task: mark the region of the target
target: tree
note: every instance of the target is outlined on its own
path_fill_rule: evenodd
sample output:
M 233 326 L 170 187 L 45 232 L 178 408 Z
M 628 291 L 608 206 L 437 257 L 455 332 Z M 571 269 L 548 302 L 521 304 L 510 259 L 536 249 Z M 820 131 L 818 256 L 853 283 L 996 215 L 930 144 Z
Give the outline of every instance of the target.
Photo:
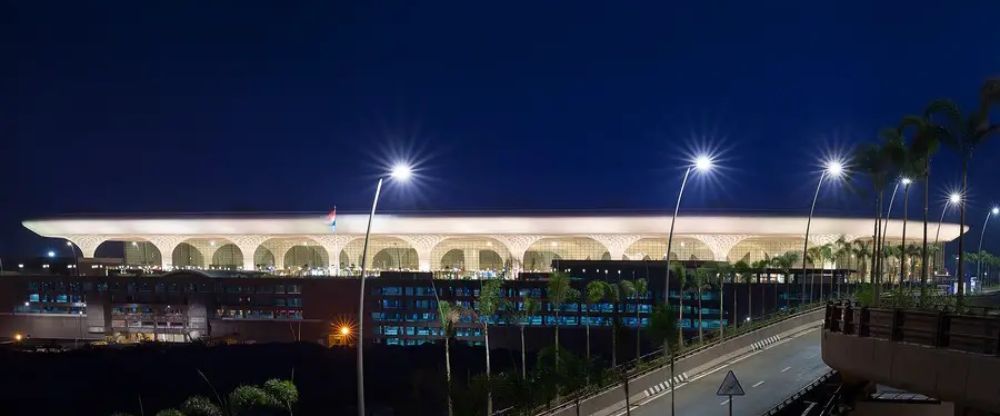
M 740 278 L 742 282 L 746 285 L 747 295 L 747 320 L 751 319 L 752 313 L 752 294 L 751 287 L 753 274 L 751 268 L 746 261 L 740 260 L 734 264 L 734 271 Z M 734 308 L 733 312 L 734 320 L 738 320 L 736 316 L 738 310 Z M 733 298 L 736 299 L 736 291 L 734 285 Z
M 277 400 L 260 387 L 247 385 L 237 386 L 229 395 L 227 401 L 231 413 L 237 415 L 251 414 L 253 412 L 260 413 L 265 410 L 278 409 L 282 407 Z
M 681 262 L 675 262 L 671 264 L 671 274 L 677 277 L 679 290 L 678 315 L 677 336 L 677 346 L 683 346 L 683 305 L 687 282 L 686 268 Z
M 822 260 L 823 256 L 822 252 L 823 246 L 810 246 L 806 253 L 807 258 L 805 259 L 809 262 L 813 269 L 817 268 L 817 266 L 822 267 Z M 813 288 L 815 284 L 815 273 L 810 271 L 809 282 L 809 299 L 811 303 L 813 299 Z M 803 293 L 801 296 L 805 296 Z
M 191 396 L 183 402 L 180 408 L 181 412 L 187 416 L 223 416 L 223 410 L 209 399 L 203 396 Z
M 851 250 L 852 244 L 846 240 L 845 236 L 841 235 L 833 244 L 833 257 L 835 260 L 835 270 L 840 270 L 842 265 L 840 262 L 841 259 L 847 259 L 847 264 L 848 270 L 852 267 L 851 256 Z M 841 297 L 841 279 L 837 279 L 837 297 Z M 831 285 L 830 289 L 832 298 L 833 290 L 833 282 L 831 279 Z
M 450 359 L 450 340 L 455 331 L 455 326 L 461 318 L 461 310 L 447 301 L 438 301 L 438 316 L 442 334 L 444 338 L 445 354 L 445 361 L 448 416 L 454 415 L 454 407 L 451 393 L 452 389 L 452 383 Z
M 712 280 L 713 285 L 717 284 L 717 287 L 719 295 L 719 337 L 721 340 L 724 336 L 724 308 L 725 304 L 724 299 L 724 284 L 727 277 L 732 278 L 732 274 L 733 270 L 732 266 L 725 262 L 717 263 L 715 267 L 715 276 Z M 735 286 L 733 299 L 734 307 L 732 311 L 734 320 L 736 319 L 735 296 Z M 735 283 L 734 279 L 730 280 Z
M 522 379 L 526 379 L 526 359 L 525 336 L 525 327 L 530 324 L 530 320 L 540 311 L 540 304 L 537 299 L 528 296 L 524 291 L 522 294 L 522 308 L 508 307 L 507 310 L 511 312 L 515 321 L 518 323 L 520 336 L 521 354 L 521 375 Z M 589 327 L 588 332 L 589 335 Z
M 781 255 L 772 258 L 772 265 L 780 270 L 785 277 L 786 286 L 790 280 L 790 270 L 799 258 L 799 254 L 793 251 L 789 251 Z M 775 309 L 779 309 L 776 301 Z M 787 291 L 785 295 L 788 295 Z
M 557 370 L 559 365 L 559 340 L 560 312 L 564 303 L 576 298 L 577 292 L 571 287 L 570 278 L 567 274 L 558 271 L 554 271 L 549 275 L 547 295 L 549 304 L 555 315 L 555 346 L 554 357 L 556 361 L 555 364 Z
M 771 263 L 771 259 L 766 258 L 752 262 L 752 267 L 757 275 L 757 283 L 760 287 L 761 299 L 761 308 L 760 316 L 765 315 L 764 293 L 764 289 L 765 285 L 761 284 L 761 275 L 766 273 Z M 775 308 L 777 308 L 777 296 L 775 293 Z M 750 314 L 752 317 L 752 312 Z
M 620 315 L 619 317 L 620 304 L 623 298 L 628 296 L 634 292 L 634 288 L 630 281 L 624 280 L 617 284 L 613 284 L 608 282 L 600 282 L 600 285 L 593 285 L 595 292 L 599 287 L 603 292 L 600 299 L 609 301 L 612 305 L 612 333 L 611 340 L 612 344 L 611 367 L 617 366 L 617 345 L 618 331 L 620 324 Z M 588 284 L 588 291 L 592 288 Z
M 266 381 L 262 388 L 270 395 L 291 415 L 293 414 L 292 409 L 299 400 L 299 396 L 297 388 L 291 380 L 271 379 Z
M 493 409 L 492 390 L 490 386 L 491 368 L 489 334 L 489 323 L 494 317 L 499 309 L 501 301 L 500 293 L 502 284 L 502 280 L 498 279 L 488 279 L 481 282 L 480 294 L 475 306 L 478 319 L 483 329 L 485 348 L 486 382 L 487 388 L 487 415 L 493 415 Z
M 704 343 L 703 332 L 702 297 L 702 290 L 708 286 L 714 274 L 714 270 L 711 267 L 703 266 L 696 269 L 694 278 L 692 282 L 692 287 L 695 289 L 697 298 L 698 318 L 698 339 L 699 343 Z
M 591 361 L 591 348 L 590 343 L 591 339 L 590 334 L 590 324 L 589 313 L 593 305 L 599 303 L 604 299 L 607 289 L 605 286 L 608 284 L 603 281 L 597 280 L 592 280 L 586 287 L 585 301 L 587 305 L 588 315 L 585 325 L 586 335 L 586 359 L 589 364 Z
M 925 116 L 941 129 L 940 141 L 958 155 L 961 161 L 961 195 L 968 196 L 968 168 L 974 151 L 990 137 L 1000 134 L 1000 125 L 989 120 L 991 107 L 1000 101 L 1000 79 L 991 79 L 986 81 L 980 91 L 980 100 L 977 111 L 964 117 L 958 105 L 948 100 L 938 100 L 931 103 L 925 111 Z M 961 232 L 958 238 L 958 250 L 959 254 L 958 271 L 957 304 L 962 306 L 965 289 L 964 276 L 964 238 Z M 960 205 L 960 231 L 965 229 L 965 211 L 966 205 L 964 201 Z M 935 122 L 940 119 L 941 123 Z
M 680 331 L 678 321 L 674 319 L 674 313 L 667 302 L 655 306 L 649 317 L 650 323 L 647 331 L 654 343 L 662 343 L 664 347 L 663 351 L 665 358 L 668 357 L 670 361 L 670 376 L 671 384 L 675 376 L 675 353 L 682 344 L 680 337 L 675 341 L 673 338 L 673 334 Z M 674 406 L 675 394 L 671 394 L 671 414 L 674 415 Z
M 923 227 L 921 257 L 921 299 L 926 298 L 926 287 L 928 276 L 928 230 L 931 159 L 939 150 L 941 143 L 941 139 L 945 136 L 945 132 L 941 127 L 934 124 L 930 120 L 933 108 L 929 106 L 921 116 L 909 115 L 903 118 L 900 125 L 901 131 L 910 128 L 914 130 L 909 152 L 914 161 L 915 173 L 923 185 L 923 199 L 922 222 Z
M 649 293 L 649 288 L 647 280 L 643 278 L 635 279 L 634 285 L 636 296 L 635 295 L 636 323 L 636 336 L 635 340 L 636 346 L 636 358 L 637 360 L 641 358 L 641 331 L 642 327 L 640 315 L 640 311 L 641 301 L 647 299 Z
M 901 139 L 898 129 L 890 128 L 881 130 L 880 136 L 882 143 L 873 143 L 861 145 L 855 150 L 853 159 L 858 170 L 867 174 L 871 184 L 874 197 L 874 213 L 872 255 L 872 263 L 870 278 L 873 285 L 873 297 L 877 303 L 879 297 L 878 293 L 881 280 L 881 265 L 882 257 L 878 254 L 882 252 L 882 207 L 888 178 L 892 176 L 894 160 L 898 160 L 898 152 L 903 148 Z
M 858 260 L 858 274 L 859 280 L 863 280 L 867 273 L 867 261 L 870 257 L 872 252 L 871 248 L 872 242 L 869 241 L 855 240 L 851 250 L 852 256 Z

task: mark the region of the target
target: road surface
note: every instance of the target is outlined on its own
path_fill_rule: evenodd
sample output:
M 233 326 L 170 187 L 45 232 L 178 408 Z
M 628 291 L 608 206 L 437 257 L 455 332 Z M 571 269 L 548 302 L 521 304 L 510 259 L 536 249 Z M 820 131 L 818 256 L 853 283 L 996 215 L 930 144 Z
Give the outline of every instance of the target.
M 813 329 L 794 337 L 782 340 L 763 349 L 722 363 L 701 374 L 693 375 L 688 382 L 677 387 L 676 415 L 728 415 L 728 398 L 715 395 L 729 369 L 734 372 L 747 395 L 733 397 L 733 415 L 758 416 L 812 382 L 830 370 L 822 361 L 820 354 L 820 329 Z M 670 396 L 674 393 L 667 391 L 633 404 L 631 416 L 661 416 L 670 415 Z M 623 407 L 616 415 L 625 415 Z

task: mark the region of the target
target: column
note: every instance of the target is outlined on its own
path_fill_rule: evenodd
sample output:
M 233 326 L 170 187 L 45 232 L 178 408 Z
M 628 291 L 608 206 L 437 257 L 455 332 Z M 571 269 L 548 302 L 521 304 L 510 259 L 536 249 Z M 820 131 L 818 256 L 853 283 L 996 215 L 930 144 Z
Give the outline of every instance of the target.
M 160 253 L 161 259 L 161 268 L 165 270 L 169 270 L 173 268 L 172 259 L 174 249 L 182 242 L 188 238 L 186 236 L 166 235 L 160 235 L 156 236 L 149 236 L 148 241 L 155 246 Z
M 236 236 L 231 239 L 236 246 L 240 249 L 242 255 L 243 265 L 243 270 L 253 271 L 256 270 L 255 258 L 254 258 L 257 248 L 269 237 L 261 235 L 244 235 L 242 236 Z
M 420 271 L 425 272 L 431 271 L 431 266 L 432 262 L 431 255 L 433 248 L 439 243 L 445 239 L 445 236 L 428 234 L 429 235 L 400 235 L 399 238 L 407 242 L 416 250 L 418 257 L 418 267 Z
M 479 270 L 480 266 L 480 250 L 477 248 L 466 248 L 463 253 L 464 261 L 464 266 L 466 270 L 475 272 Z

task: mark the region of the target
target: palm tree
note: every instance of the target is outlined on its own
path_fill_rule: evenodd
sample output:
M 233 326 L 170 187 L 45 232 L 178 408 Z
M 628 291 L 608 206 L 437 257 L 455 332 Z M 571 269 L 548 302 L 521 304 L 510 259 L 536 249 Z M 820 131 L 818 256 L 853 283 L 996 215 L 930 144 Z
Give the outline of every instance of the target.
M 842 234 L 833 244 L 834 249 L 832 254 L 835 261 L 835 270 L 840 270 L 842 265 L 840 262 L 841 259 L 847 259 L 847 266 L 849 270 L 852 266 L 851 255 L 851 243 L 847 241 L 845 237 Z M 837 279 L 837 298 L 841 297 L 841 279 Z M 833 293 L 833 282 L 831 279 L 831 297 Z
M 922 116 L 910 115 L 903 118 L 900 128 L 904 130 L 911 126 L 915 131 L 909 152 L 914 161 L 915 175 L 920 178 L 923 185 L 923 212 L 922 216 L 923 226 L 921 257 L 921 299 L 925 298 L 928 273 L 928 235 L 927 230 L 929 218 L 930 161 L 940 148 L 941 139 L 946 133 L 938 126 L 933 124 L 930 119 L 933 107 L 928 107 Z
M 567 274 L 557 271 L 553 271 L 549 276 L 547 293 L 550 309 L 555 313 L 555 366 L 558 370 L 559 364 L 559 339 L 560 311 L 564 303 L 576 297 L 575 292 L 570 283 L 570 278 Z
M 751 287 L 753 274 L 750 265 L 748 265 L 746 261 L 740 260 L 734 264 L 733 268 L 735 273 L 739 276 L 742 282 L 746 285 L 747 295 L 747 319 L 749 320 L 752 314 L 752 294 Z M 738 322 L 739 320 L 737 316 L 737 310 L 734 306 L 733 312 L 734 320 L 734 324 Z M 735 285 L 734 284 L 733 296 L 735 302 L 736 294 Z
M 822 267 L 822 260 L 823 256 L 822 251 L 823 246 L 810 246 L 806 253 L 807 258 L 806 259 L 812 267 L 812 269 L 816 269 L 818 264 L 818 266 Z M 815 284 L 815 271 L 810 271 L 809 298 L 811 303 L 813 299 L 813 288 Z
M 704 343 L 703 332 L 702 299 L 702 290 L 707 287 L 714 273 L 710 267 L 703 266 L 696 269 L 692 285 L 696 292 L 698 313 L 698 339 L 699 343 Z
M 668 302 L 662 304 L 656 305 L 650 315 L 648 332 L 654 343 L 662 343 L 664 346 L 663 352 L 665 357 L 669 357 L 670 361 L 670 380 L 673 380 L 675 375 L 675 352 L 681 344 L 673 340 L 673 333 L 680 331 L 678 321 L 673 318 L 674 314 Z M 674 409 L 675 394 L 671 394 L 671 415 L 675 414 Z
M 719 337 L 721 340 L 724 336 L 724 304 L 724 284 L 727 277 L 732 277 L 732 266 L 726 262 L 716 263 L 716 275 L 712 282 L 718 285 L 719 297 L 719 326 Z M 736 311 L 735 306 L 735 290 L 734 292 L 734 307 L 733 312 L 735 321 L 735 315 Z M 736 282 L 731 279 L 734 284 Z
M 935 120 L 939 117 L 943 119 L 943 124 L 938 124 L 943 134 L 939 137 L 943 143 L 957 154 L 961 160 L 961 193 L 963 197 L 968 195 L 968 167 L 975 149 L 991 137 L 1000 134 L 1000 123 L 990 123 L 990 107 L 1000 101 L 1000 79 L 991 79 L 986 81 L 980 91 L 980 101 L 976 112 L 966 117 L 963 116 L 958 106 L 949 100 L 938 100 L 931 103 L 925 112 L 926 119 Z M 962 306 L 964 295 L 964 234 L 960 232 L 958 239 L 958 250 L 959 254 L 958 271 L 957 303 Z M 960 231 L 965 229 L 965 211 L 966 205 L 964 201 L 959 205 L 960 215 Z
M 892 175 L 893 161 L 899 159 L 895 156 L 902 147 L 902 141 L 898 129 L 891 128 L 881 130 L 880 136 L 884 144 L 863 144 L 855 150 L 854 160 L 858 170 L 867 174 L 871 182 L 874 196 L 874 208 L 875 213 L 873 228 L 872 260 L 870 279 L 874 289 L 874 299 L 878 303 L 881 263 L 882 223 L 882 207 L 888 178 Z
M 519 327 L 521 350 L 521 370 L 522 379 L 526 379 L 526 360 L 525 335 L 525 327 L 530 324 L 530 320 L 540 311 L 540 303 L 536 298 L 525 296 L 526 292 L 522 294 L 523 300 L 522 308 L 507 308 L 510 310 L 515 310 L 514 314 Z
M 447 393 L 447 400 L 448 416 L 453 415 L 453 401 L 451 395 L 451 378 L 450 351 L 450 340 L 455 331 L 455 326 L 461 318 L 461 312 L 459 308 L 446 301 L 438 301 L 438 316 L 443 337 L 444 335 L 445 354 Z
M 679 292 L 678 312 L 677 339 L 677 346 L 683 346 L 683 304 L 685 295 L 685 291 L 687 283 L 686 267 L 682 264 L 678 262 L 674 262 L 671 266 L 671 274 L 677 277 Z
M 590 336 L 590 312 L 594 304 L 598 303 L 604 299 L 607 289 L 605 288 L 606 284 L 604 281 L 594 280 L 587 284 L 585 291 L 585 299 L 588 315 L 585 325 L 586 333 L 586 354 L 587 362 L 590 363 L 591 359 Z
M 790 270 L 799 258 L 799 254 L 796 252 L 790 251 L 771 259 L 773 266 L 781 270 L 782 273 L 785 277 L 786 287 L 790 279 Z M 779 308 L 776 300 L 776 310 Z
M 641 357 L 641 327 L 642 329 L 640 314 L 641 301 L 647 298 L 649 289 L 647 280 L 643 278 L 635 279 L 634 286 L 636 297 L 635 295 L 636 323 L 636 358 L 638 361 Z
M 872 241 L 855 240 L 853 247 L 851 248 L 852 256 L 858 259 L 858 274 L 859 280 L 863 280 L 866 275 L 868 270 L 867 261 L 870 257 L 872 251 L 871 249 Z
M 499 310 L 501 299 L 500 295 L 502 280 L 498 279 L 490 279 L 481 282 L 480 294 L 478 300 L 475 305 L 475 310 L 479 321 L 483 328 L 484 342 L 487 389 L 487 415 L 493 415 L 492 388 L 489 383 L 491 375 L 490 344 L 489 341 L 489 322 Z
M 621 324 L 620 314 L 622 301 L 633 295 L 635 291 L 634 285 L 629 280 L 622 280 L 616 285 L 608 285 L 609 292 L 607 294 L 613 304 L 612 347 L 612 367 L 615 367 L 617 363 L 617 346 L 618 330 Z
M 761 300 L 761 311 L 759 316 L 763 316 L 766 312 L 765 307 L 765 303 L 763 299 L 765 295 L 764 290 L 765 285 L 761 284 L 761 274 L 766 273 L 771 264 L 771 259 L 766 258 L 753 262 L 751 266 L 757 274 L 757 283 L 760 288 Z M 777 308 L 777 295 L 775 295 L 775 308 Z M 752 313 L 750 313 L 751 317 Z

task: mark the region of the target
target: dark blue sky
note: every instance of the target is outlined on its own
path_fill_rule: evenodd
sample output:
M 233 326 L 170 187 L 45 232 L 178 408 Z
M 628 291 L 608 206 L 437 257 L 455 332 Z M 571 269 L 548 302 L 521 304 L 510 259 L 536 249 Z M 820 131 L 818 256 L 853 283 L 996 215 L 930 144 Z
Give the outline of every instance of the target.
M 1000 6 L 996 1 L 965 2 L 960 6 L 938 1 L 714 2 L 592 2 L 272 2 L 123 2 L 104 6 L 28 1 L 0 1 L 0 254 L 35 254 L 52 245 L 20 227 L 24 218 L 66 213 L 233 211 L 324 211 L 335 203 L 343 210 L 365 210 L 379 165 L 393 154 L 411 154 L 421 161 L 422 186 L 414 192 L 387 192 L 385 209 L 669 209 L 678 187 L 680 154 L 696 145 L 711 144 L 723 150 L 727 168 L 715 183 L 693 187 L 684 206 L 690 210 L 768 209 L 805 211 L 815 179 L 809 176 L 822 152 L 873 139 L 878 129 L 922 108 L 932 98 L 950 97 L 971 108 L 983 79 L 1000 73 L 1000 31 L 994 29 Z M 993 162 L 1000 142 L 981 147 L 972 167 L 971 223 L 976 234 L 987 204 L 1000 200 L 1000 168 Z M 831 190 L 819 201 L 822 212 L 868 213 L 868 200 Z M 932 191 L 937 198 L 959 178 L 954 155 L 943 151 L 935 161 Z

